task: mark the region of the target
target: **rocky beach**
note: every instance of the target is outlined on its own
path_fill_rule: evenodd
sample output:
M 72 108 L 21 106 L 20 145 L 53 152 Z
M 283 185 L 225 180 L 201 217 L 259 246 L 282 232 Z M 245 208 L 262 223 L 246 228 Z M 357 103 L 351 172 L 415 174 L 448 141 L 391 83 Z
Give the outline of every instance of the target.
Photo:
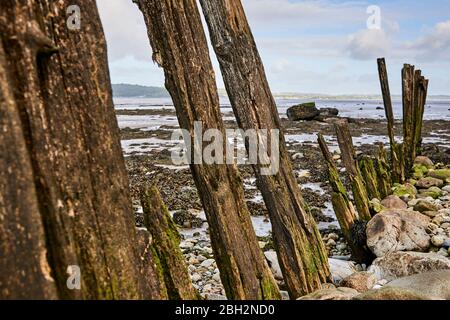
M 425 117 L 423 132 L 423 158 L 415 168 L 417 172 L 411 185 L 396 186 L 388 199 L 372 199 L 371 206 L 380 213 L 368 225 L 368 246 L 379 257 L 369 266 L 351 261 L 349 246 L 344 239 L 331 204 L 331 188 L 328 182 L 326 166 L 317 143 L 317 134 L 322 132 L 328 144 L 346 185 L 347 181 L 335 135 L 332 120 L 316 119 L 304 121 L 290 121 L 286 115 L 286 108 L 279 108 L 287 146 L 299 185 L 318 225 L 328 252 L 334 284 L 321 291 L 312 294 L 312 299 L 346 299 L 374 288 L 380 289 L 395 279 L 414 275 L 418 271 L 439 271 L 450 268 L 449 250 L 450 238 L 450 177 L 447 177 L 450 161 L 450 130 L 449 121 Z M 208 225 L 188 165 L 172 165 L 171 153 L 179 147 L 179 142 L 171 140 L 172 132 L 178 128 L 175 111 L 168 103 L 162 104 L 158 100 L 155 104 L 116 103 L 116 112 L 121 130 L 122 146 L 125 156 L 135 208 L 137 227 L 142 226 L 142 209 L 139 204 L 139 188 L 145 184 L 152 184 L 157 186 L 181 234 L 182 239 L 180 246 L 185 257 L 193 283 L 202 296 L 212 299 L 224 299 L 225 295 L 210 244 Z M 249 165 L 239 165 L 238 169 L 244 184 L 246 199 L 260 246 L 281 289 L 286 289 L 271 238 L 271 226 L 262 196 L 258 190 L 253 172 Z M 387 146 L 388 140 L 385 120 L 374 117 L 359 118 L 348 117 L 351 132 L 358 156 L 375 154 L 380 143 Z M 231 110 L 224 107 L 222 111 L 227 128 L 237 128 Z M 376 113 L 378 106 L 355 101 L 353 109 L 373 108 Z M 401 121 L 396 121 L 396 138 L 401 136 Z M 385 234 L 379 234 L 380 225 L 386 224 Z M 415 265 L 409 266 L 411 261 L 418 261 Z M 361 290 L 361 282 L 368 283 Z M 283 291 L 284 298 L 288 298 L 287 292 Z M 386 289 L 387 294 L 396 294 Z

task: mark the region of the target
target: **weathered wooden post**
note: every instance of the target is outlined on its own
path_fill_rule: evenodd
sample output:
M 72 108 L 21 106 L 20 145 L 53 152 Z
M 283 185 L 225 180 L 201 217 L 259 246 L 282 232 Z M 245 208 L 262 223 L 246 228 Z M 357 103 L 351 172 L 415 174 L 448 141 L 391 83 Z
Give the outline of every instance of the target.
M 369 201 L 366 189 L 358 164 L 356 160 L 356 156 L 347 120 L 340 120 L 335 123 L 335 128 L 343 162 L 352 186 L 352 190 L 353 196 L 359 216 L 364 220 L 370 220 L 371 218 L 369 207 Z
M 0 171 L 0 299 L 57 299 L 57 292 L 46 257 L 45 236 L 44 229 L 39 211 L 39 206 L 33 179 L 33 171 L 23 133 L 19 112 L 7 74 L 8 67 L 1 36 L 0 43 L 0 129 Z
M 0 184 L 1 245 L 0 298 L 34 298 L 135 299 L 145 299 L 159 297 L 153 290 L 150 271 L 141 269 L 131 199 L 128 189 L 128 180 L 119 139 L 119 131 L 113 107 L 104 36 L 95 1 L 76 0 L 82 18 L 80 23 L 69 29 L 67 9 L 74 2 L 69 0 L 53 1 L 49 0 L 25 1 L 1 1 L 0 6 L 0 59 L 1 121 L 9 131 L 0 130 L 0 167 L 2 178 Z M 74 287 L 68 286 L 69 275 L 73 277 Z M 46 252 L 42 246 L 45 237 Z M 79 289 L 76 279 L 81 280 Z
M 176 109 L 180 127 L 189 131 L 191 137 L 194 137 L 194 122 L 201 121 L 204 130 L 216 129 L 225 137 L 224 125 L 221 117 L 219 101 L 213 68 L 209 56 L 207 43 L 197 5 L 195 0 L 180 1 L 176 0 L 135 0 L 144 16 L 153 53 L 153 59 L 165 70 L 166 86 L 172 97 Z M 242 182 L 239 177 L 235 165 L 221 164 L 206 165 L 208 164 L 191 164 L 191 170 L 207 216 L 213 250 L 228 299 L 280 299 L 279 290 L 260 250 L 245 201 Z
M 291 298 L 293 299 L 316 290 L 328 279 L 329 275 L 326 251 L 316 225 L 302 196 L 294 175 L 288 152 L 286 148 L 277 108 L 269 87 L 262 62 L 245 15 L 241 2 L 237 0 L 201 0 L 200 2 L 208 25 L 212 43 L 220 65 L 225 84 L 239 127 L 245 130 L 254 129 L 257 133 L 264 129 L 269 132 L 269 142 L 271 138 L 271 130 L 279 130 L 279 170 L 270 175 L 263 175 L 261 161 L 252 165 L 272 223 L 274 241 L 283 275 Z
M 405 170 L 409 175 L 415 158 L 420 151 L 422 130 L 423 115 L 425 106 L 428 86 L 428 80 L 423 77 L 420 70 L 415 70 L 414 66 L 407 64 L 405 64 L 402 70 L 402 83 L 403 105 L 403 138 Z
M 375 168 L 377 176 L 378 185 L 378 189 L 380 194 L 380 200 L 386 197 L 391 194 L 392 181 L 392 177 L 390 169 L 388 162 L 386 150 L 382 144 L 380 144 L 378 154 L 375 163 Z
M 403 107 L 403 151 L 405 171 L 405 175 L 408 175 L 413 163 L 415 157 L 414 134 L 414 111 L 415 81 L 420 75 L 420 71 L 414 72 L 414 66 L 407 64 L 405 64 L 402 70 L 402 85 Z
M 374 159 L 368 156 L 364 156 L 359 160 L 359 165 L 361 173 L 369 200 L 376 198 L 382 200 L 378 183 L 378 178 L 377 173 L 375 168 Z
M 421 153 L 422 136 L 423 118 L 427 96 L 429 80 L 422 76 L 420 76 L 417 81 L 415 89 L 416 93 L 415 94 L 415 99 L 414 122 L 414 137 L 415 155 L 420 155 Z
M 191 281 L 183 255 L 179 247 L 180 241 L 180 236 L 178 230 L 161 198 L 160 194 L 156 187 L 148 187 L 141 190 L 141 202 L 143 209 L 145 226 L 152 236 L 152 248 L 159 263 L 160 271 L 164 277 L 164 282 L 167 289 L 168 297 L 173 300 L 197 300 L 199 296 Z
M 329 181 L 333 190 L 332 195 L 332 202 L 334 210 L 344 236 L 351 249 L 353 259 L 360 263 L 369 263 L 372 259 L 372 255 L 365 244 L 356 242 L 352 232 L 354 225 L 360 220 L 356 211 L 339 176 L 338 171 L 324 139 L 322 135 L 319 132 L 318 139 L 319 145 L 327 165 Z
M 391 163 L 392 175 L 393 181 L 399 183 L 403 183 L 405 179 L 404 164 L 401 157 L 401 151 L 402 145 L 397 144 L 395 140 L 394 127 L 394 118 L 388 76 L 385 59 L 380 57 L 377 61 L 378 63 L 378 69 L 384 104 L 384 107 L 387 120 L 388 136 L 389 136 L 391 155 Z

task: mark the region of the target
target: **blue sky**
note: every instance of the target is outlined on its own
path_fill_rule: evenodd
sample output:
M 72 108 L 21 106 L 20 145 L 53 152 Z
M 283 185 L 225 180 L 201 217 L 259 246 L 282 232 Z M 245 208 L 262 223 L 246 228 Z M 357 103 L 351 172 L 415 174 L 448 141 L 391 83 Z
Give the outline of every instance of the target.
M 450 94 L 450 0 L 408 1 L 404 0 L 364 1 L 320 0 L 309 1 L 292 0 L 242 0 L 260 52 L 272 90 L 276 92 L 289 92 L 335 94 L 380 94 L 376 62 L 377 57 L 384 56 L 387 60 L 392 92 L 398 95 L 401 91 L 400 74 L 403 63 L 416 64 L 430 80 L 430 95 Z M 97 0 L 108 43 L 110 70 L 113 83 L 129 83 L 146 85 L 163 86 L 164 82 L 163 72 L 151 60 L 151 52 L 142 15 L 131 0 Z M 380 8 L 380 28 L 368 29 L 367 22 L 371 15 L 367 12 L 367 8 L 374 5 Z M 211 51 L 211 57 L 216 71 L 218 86 L 224 88 L 215 56 Z

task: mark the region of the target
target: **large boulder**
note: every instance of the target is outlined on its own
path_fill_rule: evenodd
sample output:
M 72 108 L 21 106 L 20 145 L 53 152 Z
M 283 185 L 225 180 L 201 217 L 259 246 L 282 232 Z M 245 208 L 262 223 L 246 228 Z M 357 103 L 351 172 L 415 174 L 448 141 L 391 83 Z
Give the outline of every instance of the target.
M 393 194 L 403 199 L 412 199 L 416 198 L 417 190 L 412 184 L 408 183 L 403 184 L 405 185 L 396 184 L 394 185 L 393 190 Z
M 357 271 L 354 262 L 337 259 L 333 258 L 329 258 L 328 260 L 330 268 L 330 270 L 333 282 L 334 283 L 338 285 L 342 282 L 343 279 L 351 275 Z
M 381 205 L 386 208 L 391 209 L 407 209 L 408 205 L 396 195 L 390 195 L 381 201 Z
M 426 272 L 446 270 L 450 270 L 450 259 L 447 258 L 435 253 L 407 252 L 401 252 L 399 251 L 388 254 L 383 257 L 375 259 L 372 264 L 368 269 L 369 272 L 373 272 L 379 280 L 385 279 L 389 281 L 399 278 Z
M 415 160 L 414 159 L 414 164 L 417 165 L 422 165 L 430 169 L 434 167 L 434 163 L 428 157 L 424 156 L 417 156 Z
M 440 299 L 450 300 L 450 270 L 441 270 L 443 271 L 426 272 L 410 276 L 397 279 L 389 282 L 386 286 L 406 289 L 412 291 L 418 292 L 427 296 L 435 298 Z
M 320 112 L 316 107 L 314 102 L 310 102 L 312 103 L 305 103 L 297 105 L 295 105 L 291 107 L 287 110 L 287 114 L 288 118 L 292 121 L 307 120 L 313 120 L 315 117 L 319 116 Z
M 450 169 L 437 169 L 439 170 L 434 170 L 429 172 L 429 176 L 445 181 L 445 182 L 450 183 Z
M 418 292 L 406 289 L 401 288 L 389 287 L 386 286 L 382 288 L 370 290 L 354 297 L 353 300 L 434 300 L 434 298 L 425 295 Z
M 322 108 L 320 109 L 319 110 L 319 115 L 314 118 L 314 120 L 320 121 L 327 122 L 333 119 L 337 119 L 338 113 L 339 115 L 339 110 L 335 108 Z
M 366 229 L 367 241 L 367 245 L 372 252 L 378 257 L 382 257 L 388 253 L 398 251 L 424 251 L 428 249 L 430 245 L 430 238 L 426 231 L 430 218 L 420 213 L 406 210 L 393 210 L 389 211 L 384 211 L 374 216 L 369 222 Z
M 359 294 L 357 290 L 349 288 L 343 287 L 331 289 L 328 288 L 319 290 L 305 296 L 299 298 L 296 300 L 350 300 Z
M 418 188 L 425 189 L 427 189 L 431 187 L 441 187 L 444 185 L 444 181 L 443 180 L 431 177 L 424 177 L 426 178 L 421 178 L 416 184 L 415 186 Z
M 365 292 L 373 288 L 374 286 L 377 282 L 377 278 L 374 273 L 362 271 L 364 272 L 358 272 L 351 275 L 342 280 L 341 285 L 340 283 L 341 286 L 351 288 L 356 290 L 359 292 Z
M 420 199 L 414 206 L 414 211 L 422 212 L 433 211 L 437 211 L 443 208 L 439 205 L 432 203 L 429 201 L 422 199 Z

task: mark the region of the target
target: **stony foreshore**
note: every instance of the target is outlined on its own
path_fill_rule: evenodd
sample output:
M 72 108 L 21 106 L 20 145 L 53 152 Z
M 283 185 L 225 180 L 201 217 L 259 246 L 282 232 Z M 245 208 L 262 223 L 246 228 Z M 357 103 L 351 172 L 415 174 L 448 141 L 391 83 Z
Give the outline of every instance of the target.
M 180 229 L 183 239 L 180 246 L 185 256 L 193 283 L 202 295 L 214 299 L 224 298 L 224 291 L 220 281 L 219 271 L 213 259 L 206 220 L 188 166 L 172 166 L 170 148 L 174 146 L 169 141 L 171 132 L 174 128 L 169 125 L 146 130 L 123 128 L 121 132 L 123 140 L 138 139 L 151 139 L 147 143 L 143 140 L 127 144 L 126 161 L 130 177 L 131 188 L 135 202 L 137 225 L 141 224 L 141 210 L 137 201 L 139 187 L 144 183 L 155 184 L 160 190 L 163 198 Z M 286 140 L 298 181 L 318 223 L 329 254 L 335 285 L 342 285 L 340 281 L 356 272 L 362 272 L 361 277 L 370 284 L 368 289 L 381 288 L 393 279 L 382 271 L 383 257 L 378 258 L 372 266 L 358 265 L 351 261 L 349 248 L 340 231 L 332 209 L 325 165 L 316 142 L 316 133 L 321 132 L 327 136 L 340 170 L 344 172 L 336 145 L 332 124 L 316 121 L 294 122 L 284 119 L 283 123 L 286 133 Z M 402 251 L 423 251 L 447 259 L 450 233 L 450 187 L 446 181 L 434 186 L 429 171 L 421 173 L 426 176 L 425 181 L 420 180 L 423 176 L 412 182 L 418 184 L 411 188 L 414 192 L 406 197 L 402 186 L 393 191 L 402 197 L 389 202 L 400 203 L 403 211 L 418 211 L 425 223 L 421 226 L 428 238 L 429 246 L 416 248 L 406 246 Z M 238 167 L 244 183 L 246 197 L 261 247 L 282 290 L 285 288 L 271 240 L 270 224 L 262 197 L 257 189 L 251 167 L 243 165 Z M 450 127 L 446 121 L 425 121 L 424 130 L 424 154 L 428 156 L 434 164 L 430 171 L 443 168 L 450 163 Z M 385 124 L 378 120 L 366 119 L 356 119 L 350 122 L 350 126 L 358 154 L 370 154 L 377 149 L 377 143 L 386 143 Z M 361 289 L 355 293 L 352 289 L 340 289 L 336 292 L 333 285 L 329 285 L 325 296 L 339 296 L 342 290 L 344 297 L 354 297 Z M 381 199 L 374 199 L 371 204 L 380 210 L 389 201 Z M 343 285 L 351 286 L 352 278 L 344 280 Z M 233 127 L 235 122 L 228 121 L 226 126 Z M 373 272 L 368 275 L 369 281 L 365 275 L 366 270 Z M 324 298 L 318 293 L 317 299 Z M 402 222 L 402 217 L 395 217 Z M 284 291 L 284 298 L 288 297 Z

